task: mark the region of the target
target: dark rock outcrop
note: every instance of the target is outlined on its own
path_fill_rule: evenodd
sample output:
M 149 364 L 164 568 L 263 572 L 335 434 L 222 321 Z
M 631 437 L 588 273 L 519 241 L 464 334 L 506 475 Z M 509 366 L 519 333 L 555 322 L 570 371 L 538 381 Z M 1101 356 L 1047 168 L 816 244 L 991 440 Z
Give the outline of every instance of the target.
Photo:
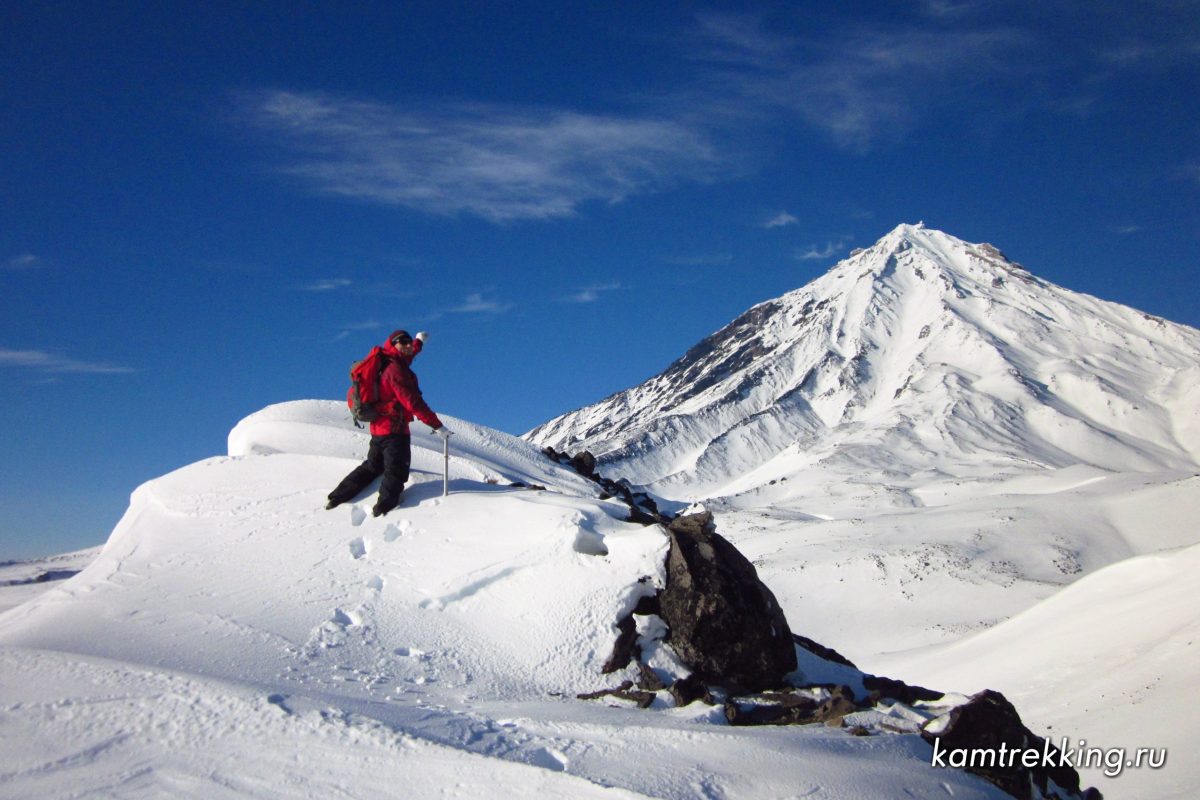
M 1100 793 L 1092 788 L 1081 794 L 1079 776 L 1074 768 L 1061 763 L 1058 749 L 1025 727 L 1013 705 L 999 692 L 987 690 L 973 696 L 970 701 L 950 711 L 948 721 L 937 720 L 937 732 L 933 732 L 934 722 L 928 723 L 920 735 L 934 747 L 934 765 L 962 768 L 985 779 L 1019 800 L 1031 800 L 1035 797 L 1048 798 L 1100 800 Z M 1034 767 L 1025 766 L 1021 755 L 1030 751 L 1044 755 Z
M 760 694 L 750 702 L 735 698 L 725 702 L 725 717 L 731 725 L 796 725 L 840 722 L 841 718 L 859 709 L 852 690 L 845 686 L 835 686 L 828 689 L 828 696 L 821 700 L 793 692 L 777 692 Z
M 578 699 L 593 700 L 611 697 L 636 703 L 639 708 L 650 708 L 656 696 L 653 692 L 634 690 L 632 681 L 625 681 L 615 688 L 576 695 Z
M 855 669 L 858 669 L 852 662 L 833 649 L 824 646 L 807 637 L 793 634 L 792 637 L 795 644 L 813 654 L 825 660 Z
M 684 707 L 696 701 L 702 701 L 709 705 L 714 705 L 715 701 L 707 685 L 695 675 L 690 675 L 674 682 L 669 689 L 676 707 Z
M 541 452 L 556 462 L 570 467 L 582 476 L 598 484 L 602 492 L 602 499 L 617 498 L 630 507 L 630 515 L 626 520 L 644 525 L 657 524 L 666 524 L 670 521 L 660 512 L 655 501 L 645 492 L 635 492 L 625 481 L 614 481 L 604 477 L 596 472 L 596 458 L 588 451 L 583 451 L 573 456 L 559 452 L 551 447 L 547 447 Z
M 760 581 L 752 564 L 734 546 L 715 532 L 710 512 L 675 519 L 668 527 L 670 542 L 665 589 L 659 594 L 660 615 L 671 629 L 666 640 L 700 680 L 738 692 L 778 688 L 785 684 L 785 676 L 797 668 L 793 639 L 786 620 L 772 592 Z
M 631 508 L 630 521 L 665 524 L 670 543 L 666 566 L 666 586 L 656 594 L 642 594 L 633 610 L 616 623 L 618 636 L 603 672 L 612 673 L 637 665 L 637 685 L 627 679 L 614 688 L 577 696 L 582 699 L 618 698 L 648 709 L 665 689 L 679 708 L 700 700 L 711 705 L 723 702 L 725 719 L 732 725 L 796 725 L 821 724 L 844 727 L 849 735 L 866 736 L 881 732 L 914 733 L 914 728 L 897 728 L 884 722 L 846 725 L 846 715 L 888 702 L 908 705 L 943 700 L 944 693 L 892 679 L 862 673 L 847 657 L 806 637 L 792 634 L 774 595 L 759 579 L 753 565 L 732 544 L 716 533 L 711 512 L 665 520 L 649 497 L 632 493 L 626 484 L 609 481 L 595 473 L 595 459 L 585 452 L 571 458 L 547 447 L 546 454 L 600 484 L 606 496 L 620 496 Z M 1013 706 L 998 692 L 985 691 L 926 725 L 919 734 L 934 747 L 934 766 L 941 752 L 945 767 L 966 769 L 1020 800 L 1103 800 L 1096 789 L 1081 790 L 1079 775 L 1073 766 L 1059 761 L 1057 748 L 1025 727 Z M 669 626 L 664 641 L 692 673 L 669 684 L 644 661 L 633 615 L 657 615 Z M 861 697 L 847 685 L 788 685 L 788 677 L 798 669 L 797 648 L 829 664 L 849 682 L 861 681 Z M 1032 768 L 1002 753 L 1047 753 Z M 976 761 L 955 761 L 950 752 Z
M 610 674 L 628 666 L 634 658 L 637 647 L 637 638 L 636 623 L 631 613 L 617 623 L 618 636 L 611 654 L 602 668 L 602 674 Z
M 944 693 L 918 686 L 913 686 L 897 680 L 867 674 L 863 679 L 864 687 L 873 694 L 873 699 L 887 698 L 911 705 L 919 701 L 937 701 L 944 697 Z

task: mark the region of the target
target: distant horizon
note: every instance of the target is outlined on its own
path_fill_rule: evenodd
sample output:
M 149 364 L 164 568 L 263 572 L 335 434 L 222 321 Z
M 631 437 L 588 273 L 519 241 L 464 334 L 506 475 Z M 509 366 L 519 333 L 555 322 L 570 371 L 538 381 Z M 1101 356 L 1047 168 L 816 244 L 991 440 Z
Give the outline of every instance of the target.
M 651 377 L 748 307 L 806 285 L 855 248 L 868 246 L 898 224 L 921 222 L 969 242 L 989 242 L 1048 282 L 1200 328 L 1200 116 L 1200 3 L 1068 3 L 1051 10 L 1019 0 L 866 4 L 748 4 L 735 13 L 692 4 L 614 3 L 592 8 L 533 2 L 514 7 L 444 4 L 345 10 L 331 4 L 75 9 L 16 0 L 0 37 L 6 124 L 0 134 L 0 180 L 6 221 L 0 232 L 0 391 L 5 405 L 0 503 L 0 559 L 70 551 L 103 542 L 138 484 L 224 449 L 236 421 L 274 402 L 344 396 L 347 367 L 396 327 L 431 333 L 415 369 L 433 409 L 516 434 Z

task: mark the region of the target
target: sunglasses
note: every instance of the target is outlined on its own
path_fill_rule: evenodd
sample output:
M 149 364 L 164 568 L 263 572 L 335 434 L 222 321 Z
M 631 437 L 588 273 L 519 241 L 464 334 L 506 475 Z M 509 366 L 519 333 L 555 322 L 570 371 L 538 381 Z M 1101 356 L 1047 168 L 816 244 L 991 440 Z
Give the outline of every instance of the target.
M 413 340 L 410 338 L 399 337 L 393 340 L 392 339 L 392 344 L 397 347 L 406 346 L 411 345 Z

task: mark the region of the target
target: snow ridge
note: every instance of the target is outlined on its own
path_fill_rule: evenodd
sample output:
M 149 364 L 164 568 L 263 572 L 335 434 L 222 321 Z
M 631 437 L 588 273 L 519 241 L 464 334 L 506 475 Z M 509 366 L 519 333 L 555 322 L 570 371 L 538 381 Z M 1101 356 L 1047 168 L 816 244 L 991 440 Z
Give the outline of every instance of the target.
M 400 507 L 381 519 L 368 516 L 373 492 L 328 512 L 323 497 L 365 452 L 365 434 L 352 428 L 341 402 L 299 401 L 266 408 L 239 423 L 229 436 L 230 454 L 192 464 L 142 485 L 101 553 L 80 573 L 0 616 L 0 797 L 81 797 L 301 798 L 395 796 L 398 786 L 409 797 L 778 797 L 801 793 L 835 797 L 930 796 L 950 790 L 957 797 L 1003 799 L 997 788 L 959 770 L 933 771 L 916 729 L 932 712 L 872 711 L 863 724 L 901 726 L 913 735 L 859 737 L 823 725 L 742 733 L 727 726 L 722 709 L 698 703 L 677 709 L 660 697 L 650 712 L 575 699 L 638 676 L 637 666 L 603 675 L 622 618 L 662 582 L 668 541 L 660 528 L 629 523 L 625 504 L 597 497 L 596 487 L 516 437 L 443 416 L 452 431 L 451 494 L 443 497 L 441 441 L 423 430 L 414 430 L 413 476 Z M 679 669 L 657 643 L 664 631 L 650 623 L 641 634 L 658 670 Z

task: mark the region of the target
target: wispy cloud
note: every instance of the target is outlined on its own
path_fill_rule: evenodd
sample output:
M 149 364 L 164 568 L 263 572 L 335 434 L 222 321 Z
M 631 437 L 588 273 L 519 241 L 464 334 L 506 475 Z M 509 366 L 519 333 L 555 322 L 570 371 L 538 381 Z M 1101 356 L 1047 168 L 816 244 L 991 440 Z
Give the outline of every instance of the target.
M 1100 51 L 1099 57 L 1113 65 L 1124 67 L 1157 67 L 1170 65 L 1186 60 L 1194 60 L 1200 56 L 1200 36 L 1194 35 L 1189 38 L 1165 40 L 1148 38 L 1144 35 L 1130 34 L 1133 38 L 1129 38 L 1114 44 Z
M 44 266 L 44 262 L 35 255 L 30 253 L 25 253 L 6 259 L 0 263 L 0 269 L 15 271 L 37 269 Z
M 0 367 L 22 368 L 42 373 L 59 374 L 66 373 L 121 374 L 131 373 L 137 371 L 132 368 L 100 362 L 85 361 L 36 350 L 12 350 L 0 348 Z
M 851 242 L 851 237 L 842 236 L 835 240 L 829 241 L 823 246 L 813 245 L 806 248 L 797 249 L 794 253 L 794 258 L 801 261 L 829 259 L 845 252 L 845 248 Z
M 601 299 L 603 294 L 621 289 L 622 287 L 620 283 L 612 283 L 591 285 L 565 297 L 564 302 L 584 304 L 596 302 Z
M 275 91 L 243 95 L 243 110 L 252 123 L 271 134 L 282 149 L 280 169 L 322 193 L 448 215 L 471 213 L 494 222 L 567 217 L 588 201 L 618 202 L 632 195 L 664 189 L 684 181 L 709 179 L 726 169 L 702 130 L 670 119 L 614 116 L 478 104 L 435 104 L 390 105 L 329 94 Z
M 778 228 L 796 224 L 800 221 L 798 218 L 786 211 L 781 211 L 762 222 L 762 227 L 769 229 Z
M 705 44 L 699 55 L 712 66 L 707 82 L 728 106 L 732 97 L 741 107 L 755 107 L 770 115 L 784 113 L 821 132 L 845 149 L 866 151 L 883 139 L 897 138 L 910 131 L 931 108 L 948 102 L 970 100 L 971 87 L 1013 78 L 1031 37 L 1015 28 L 932 25 L 861 25 L 804 36 L 777 34 L 751 15 L 707 14 L 700 17 Z M 958 16 L 958 4 L 936 3 L 929 6 L 944 17 Z
M 511 309 L 513 305 L 486 298 L 482 292 L 475 292 L 467 295 L 462 303 L 449 309 L 452 313 L 477 314 L 496 314 L 503 313 Z
M 299 291 L 312 292 L 327 292 L 350 287 L 353 284 L 351 280 L 343 278 L 337 278 L 333 279 L 320 279 L 298 287 Z
M 925 0 L 921 4 L 921 10 L 928 16 L 940 20 L 958 19 L 985 9 L 994 3 L 989 0 Z

